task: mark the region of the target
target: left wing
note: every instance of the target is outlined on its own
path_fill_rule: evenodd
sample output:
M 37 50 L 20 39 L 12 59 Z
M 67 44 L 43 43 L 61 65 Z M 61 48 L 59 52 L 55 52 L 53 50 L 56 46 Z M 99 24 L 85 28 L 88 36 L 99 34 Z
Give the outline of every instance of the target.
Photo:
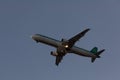
M 86 29 L 80 33 L 73 37 L 68 40 L 69 47 L 72 47 L 75 43 L 77 41 L 85 35 L 90 29 L 88 29 L 90 28 Z

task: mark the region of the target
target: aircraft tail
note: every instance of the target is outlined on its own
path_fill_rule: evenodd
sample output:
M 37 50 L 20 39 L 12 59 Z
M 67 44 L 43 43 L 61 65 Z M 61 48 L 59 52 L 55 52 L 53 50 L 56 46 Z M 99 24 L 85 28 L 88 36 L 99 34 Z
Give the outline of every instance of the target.
M 96 47 L 94 47 L 90 52 L 97 56 L 98 59 L 99 57 L 100 59 L 100 54 L 104 52 L 105 50 L 105 49 L 98 51 L 98 48 Z M 96 58 L 92 58 L 91 59 L 92 64 L 96 59 Z

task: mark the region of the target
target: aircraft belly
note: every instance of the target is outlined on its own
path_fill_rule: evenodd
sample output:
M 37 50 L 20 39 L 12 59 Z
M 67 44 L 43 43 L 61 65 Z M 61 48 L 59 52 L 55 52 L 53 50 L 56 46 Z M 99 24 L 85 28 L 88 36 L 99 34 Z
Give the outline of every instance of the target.
M 71 50 L 71 52 L 81 56 L 90 57 L 96 58 L 96 56 L 90 52 L 81 48 L 75 47 L 74 46 Z

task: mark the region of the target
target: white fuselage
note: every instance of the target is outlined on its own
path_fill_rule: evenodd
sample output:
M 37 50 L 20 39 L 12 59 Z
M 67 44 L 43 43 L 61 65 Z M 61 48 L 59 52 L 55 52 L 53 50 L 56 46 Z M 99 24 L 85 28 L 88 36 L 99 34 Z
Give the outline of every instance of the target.
M 40 42 L 54 47 L 57 48 L 61 46 L 62 46 L 62 41 L 56 40 L 52 38 L 44 36 L 39 34 L 36 34 L 32 36 L 32 40 L 33 38 L 36 42 Z M 70 50 L 69 52 L 72 53 L 83 56 L 88 57 L 96 58 L 96 55 L 93 54 L 89 51 L 75 46 L 73 46 Z

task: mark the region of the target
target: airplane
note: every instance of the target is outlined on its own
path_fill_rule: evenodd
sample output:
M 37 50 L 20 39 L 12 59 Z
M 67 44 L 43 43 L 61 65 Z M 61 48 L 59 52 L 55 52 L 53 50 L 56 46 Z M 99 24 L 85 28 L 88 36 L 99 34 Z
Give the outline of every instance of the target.
M 61 39 L 61 41 L 59 40 L 54 39 L 43 35 L 39 34 L 32 35 L 32 39 L 36 41 L 37 43 L 40 42 L 56 48 L 56 51 L 51 51 L 51 55 L 56 57 L 55 63 L 57 67 L 65 55 L 69 53 L 73 53 L 78 55 L 86 57 L 90 57 L 91 59 L 92 64 L 96 59 L 96 58 L 100 58 L 100 54 L 104 52 L 106 50 L 104 49 L 103 49 L 99 51 L 98 52 L 98 48 L 96 47 L 94 47 L 91 51 L 81 48 L 80 48 L 76 46 L 74 46 L 76 42 L 84 36 L 90 29 L 88 29 L 90 28 L 86 29 L 73 37 L 67 40 L 65 39 Z

